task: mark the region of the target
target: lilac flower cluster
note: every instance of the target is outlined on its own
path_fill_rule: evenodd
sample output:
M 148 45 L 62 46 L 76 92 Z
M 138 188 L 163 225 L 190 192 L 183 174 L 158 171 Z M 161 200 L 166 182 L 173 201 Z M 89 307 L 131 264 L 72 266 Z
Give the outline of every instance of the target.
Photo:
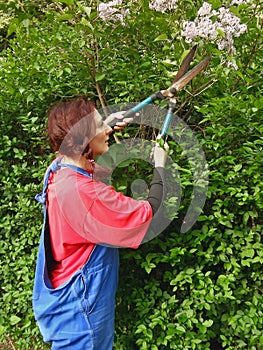
M 177 7 L 178 0 L 152 0 L 149 4 L 149 8 L 156 11 L 164 13 L 164 12 L 173 10 L 174 9 Z
M 122 4 L 122 0 L 113 0 L 106 3 L 100 3 L 98 7 L 98 16 L 104 21 L 112 21 L 117 22 L 115 21 L 120 21 L 122 25 L 125 25 L 124 19 L 127 14 L 129 13 L 129 9 L 122 9 L 117 7 Z
M 217 45 L 220 50 L 227 49 L 230 51 L 234 51 L 234 37 L 238 37 L 242 34 L 247 30 L 247 26 L 240 23 L 240 19 L 235 15 L 227 8 L 221 7 L 217 10 L 212 10 L 212 5 L 206 2 L 204 2 L 202 6 L 198 11 L 197 16 L 193 21 L 184 21 L 183 26 L 182 34 L 185 38 L 186 42 L 191 43 L 196 37 L 207 39 L 211 41 L 215 41 Z
M 231 6 L 235 5 L 250 4 L 252 0 L 233 0 L 230 5 Z
M 9 25 L 10 20 L 14 17 L 12 15 L 12 17 L 6 13 L 1 10 L 0 11 L 0 29 L 4 28 Z

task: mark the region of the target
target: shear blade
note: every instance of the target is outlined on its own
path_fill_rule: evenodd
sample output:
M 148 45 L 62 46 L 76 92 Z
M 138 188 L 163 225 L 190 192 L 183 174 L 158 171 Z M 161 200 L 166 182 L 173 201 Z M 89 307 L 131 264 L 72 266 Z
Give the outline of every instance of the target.
M 193 68 L 188 72 L 184 75 L 169 88 L 168 91 L 174 95 L 175 94 L 185 87 L 187 84 L 189 82 L 201 71 L 207 66 L 211 58 L 209 57 L 208 57 L 202 61 Z
M 198 45 L 196 45 L 191 48 L 191 49 L 182 62 L 182 63 L 173 81 L 173 83 L 177 82 L 188 70 L 190 66 L 190 64 L 193 60 L 195 56 L 198 49 Z

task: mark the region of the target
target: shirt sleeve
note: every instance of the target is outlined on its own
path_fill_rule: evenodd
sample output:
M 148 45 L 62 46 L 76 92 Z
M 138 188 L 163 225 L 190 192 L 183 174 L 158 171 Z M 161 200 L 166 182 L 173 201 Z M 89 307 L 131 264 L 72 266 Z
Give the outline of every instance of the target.
M 161 205 L 163 201 L 164 195 L 165 197 L 164 188 L 164 183 L 165 169 L 160 167 L 156 167 L 158 168 L 154 168 L 152 182 L 151 180 L 149 194 L 147 199 L 151 206 L 152 207 L 153 215 L 157 212 Z
M 100 182 L 93 181 L 93 189 L 94 193 L 91 194 L 92 202 L 88 209 L 84 222 L 84 232 L 87 238 L 92 242 L 98 244 L 103 244 L 116 247 L 124 247 L 137 248 L 142 241 L 150 225 L 153 213 L 150 203 L 146 200 L 135 200 L 129 197 L 124 196 L 122 193 L 116 192 L 112 186 L 107 186 Z

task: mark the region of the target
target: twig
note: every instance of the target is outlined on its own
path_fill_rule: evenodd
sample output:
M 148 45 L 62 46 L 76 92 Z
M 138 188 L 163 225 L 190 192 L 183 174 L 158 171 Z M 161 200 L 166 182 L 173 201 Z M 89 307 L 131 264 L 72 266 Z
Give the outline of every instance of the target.
M 194 97 L 198 96 L 199 95 L 212 86 L 217 80 L 218 79 L 212 79 L 211 81 L 205 84 L 198 89 L 196 93 L 195 91 L 192 95 Z
M 13 344 L 9 336 L 8 339 L 9 345 L 11 345 L 12 349 L 12 350 L 16 350 L 16 349 Z
M 95 62 L 94 55 L 87 53 L 87 55 L 91 63 L 91 69 L 85 57 L 86 66 L 92 79 L 93 79 L 98 96 L 100 103 L 104 111 L 104 113 L 107 117 L 107 113 L 106 104 L 103 95 L 102 91 L 101 90 L 100 85 L 98 81 L 96 81 L 96 66 Z M 115 133 L 113 136 L 115 140 L 116 143 L 121 143 Z M 96 49 L 97 57 L 97 61 L 98 59 L 98 53 Z

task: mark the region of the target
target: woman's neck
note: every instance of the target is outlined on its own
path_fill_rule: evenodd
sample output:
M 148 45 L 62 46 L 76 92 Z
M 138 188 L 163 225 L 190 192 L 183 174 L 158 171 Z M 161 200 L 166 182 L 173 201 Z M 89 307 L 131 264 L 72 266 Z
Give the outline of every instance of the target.
M 64 155 L 61 161 L 62 163 L 67 164 L 73 165 L 78 167 L 89 172 L 93 171 L 93 167 L 92 163 L 93 161 L 88 160 L 83 156 L 82 155 L 79 157 L 69 157 Z

